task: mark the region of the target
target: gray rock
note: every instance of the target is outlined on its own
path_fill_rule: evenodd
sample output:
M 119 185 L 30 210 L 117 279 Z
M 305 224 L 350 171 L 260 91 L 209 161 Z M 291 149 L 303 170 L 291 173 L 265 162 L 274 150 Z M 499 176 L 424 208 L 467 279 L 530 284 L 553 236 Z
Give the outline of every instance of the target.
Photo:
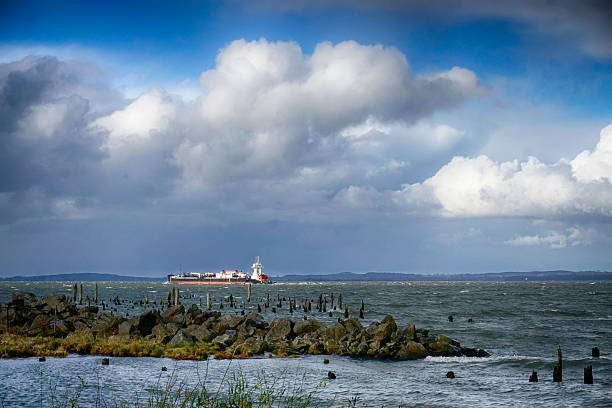
M 293 331 L 296 336 L 303 336 L 310 333 L 317 331 L 319 329 L 324 327 L 323 324 L 315 320 L 305 320 L 307 321 L 297 322 L 293 328 Z
M 408 341 L 400 346 L 396 354 L 396 359 L 401 360 L 409 360 L 420 359 L 424 358 L 428 356 L 428 352 L 426 348 L 422 344 L 412 341 Z
M 227 330 L 225 333 L 219 336 L 215 337 L 212 341 L 213 343 L 217 343 L 222 345 L 227 346 L 231 345 L 236 339 L 236 331 L 234 330 Z
M 184 329 L 181 329 L 177 331 L 177 332 L 168 343 L 172 346 L 175 346 L 181 344 L 191 343 L 194 341 L 194 337 L 188 334 Z
M 29 330 L 29 334 L 34 335 L 48 335 L 53 333 L 53 329 L 51 325 L 51 320 L 48 315 L 40 314 L 35 317 L 30 325 Z
M 57 309 L 57 313 L 72 312 L 76 312 L 76 306 L 72 303 L 68 301 L 65 295 L 61 294 L 51 294 L 44 297 L 41 302 L 46 310 L 50 312 L 55 312 Z
M 207 327 L 203 324 L 201 325 L 191 325 L 186 328 L 185 331 L 199 341 L 209 341 L 215 337 L 214 333 L 210 330 L 206 328 Z
M 265 337 L 265 341 L 269 342 L 277 340 L 289 340 L 293 338 L 292 328 L 294 324 L 290 319 L 286 318 L 278 318 L 273 321 L 270 325 L 267 333 Z
M 161 314 L 161 316 L 164 320 L 169 321 L 175 321 L 178 316 L 182 316 L 184 314 L 185 310 L 183 305 L 179 304 L 180 305 L 175 305 L 170 307 L 165 311 Z
M 15 304 L 16 303 L 23 302 L 24 305 L 28 306 L 32 306 L 36 304 L 37 303 L 37 299 L 35 295 L 31 293 L 18 291 L 16 291 L 12 293 L 12 300 L 11 302 Z
M 222 316 L 219 320 L 219 324 L 224 325 L 225 325 L 230 329 L 234 329 L 240 325 L 244 320 L 244 317 L 240 316 L 234 316 L 227 314 Z
M 157 310 L 151 310 L 144 313 L 137 317 L 136 325 L 137 329 L 142 336 L 146 336 L 152 333 L 152 328 L 158 324 L 162 322 L 162 318 Z
M 97 336 L 103 337 L 107 337 L 118 333 L 120 319 L 116 317 L 105 314 L 101 315 L 91 323 L 91 329 L 93 333 Z
M 390 340 L 392 336 L 397 330 L 397 326 L 392 316 L 386 315 L 378 326 L 378 327 L 374 336 L 374 340 L 379 342 L 380 344 L 384 344 Z
M 129 320 L 128 320 L 121 323 L 118 327 L 118 331 L 119 335 L 124 336 L 128 336 L 136 333 L 137 329 L 136 323 L 136 319 L 134 318 Z

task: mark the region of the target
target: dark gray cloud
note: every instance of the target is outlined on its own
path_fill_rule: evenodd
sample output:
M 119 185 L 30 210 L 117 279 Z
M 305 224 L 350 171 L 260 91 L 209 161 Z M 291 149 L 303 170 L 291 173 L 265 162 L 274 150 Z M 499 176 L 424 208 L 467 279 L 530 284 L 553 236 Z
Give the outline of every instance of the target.
M 459 0 L 455 1 L 439 0 L 383 0 L 379 1 L 357 0 L 346 0 L 330 1 L 320 0 L 292 1 L 263 0 L 250 3 L 255 9 L 268 11 L 298 13 L 306 13 L 319 10 L 358 8 L 366 12 L 403 14 L 407 20 L 418 17 L 418 20 L 429 19 L 445 23 L 466 22 L 487 19 L 505 19 L 526 25 L 529 35 L 536 34 L 556 40 L 563 47 L 570 45 L 591 56 L 608 59 L 612 58 L 612 3 L 607 0 L 587 0 L 583 1 L 563 0 L 504 0 L 500 1 L 478 0 Z

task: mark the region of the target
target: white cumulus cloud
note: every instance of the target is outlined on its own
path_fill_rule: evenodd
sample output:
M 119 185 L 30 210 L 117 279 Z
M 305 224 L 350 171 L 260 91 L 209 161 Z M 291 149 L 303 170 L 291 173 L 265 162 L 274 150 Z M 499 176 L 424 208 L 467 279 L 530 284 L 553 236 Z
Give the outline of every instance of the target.
M 598 232 L 592 228 L 584 228 L 575 226 L 563 231 L 550 231 L 544 234 L 522 236 L 518 236 L 505 242 L 508 244 L 514 246 L 547 246 L 554 249 L 558 249 L 572 246 L 589 245 L 598 240 L 599 236 Z
M 420 183 L 404 185 L 401 191 L 393 193 L 397 202 L 408 207 L 417 202 L 430 204 L 440 215 L 447 217 L 522 216 L 550 216 L 582 214 L 612 217 L 612 163 L 611 159 L 612 125 L 601 130 L 600 140 L 593 152 L 585 151 L 571 161 L 563 159 L 553 164 L 546 164 L 533 157 L 522 163 L 517 160 L 498 163 L 484 155 L 472 158 L 457 156 L 437 171 L 435 175 Z

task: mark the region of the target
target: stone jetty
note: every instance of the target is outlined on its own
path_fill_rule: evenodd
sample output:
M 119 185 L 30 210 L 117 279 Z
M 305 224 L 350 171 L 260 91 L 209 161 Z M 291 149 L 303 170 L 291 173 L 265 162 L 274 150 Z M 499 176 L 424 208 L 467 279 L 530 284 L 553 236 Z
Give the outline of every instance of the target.
M 14 292 L 10 303 L 0 303 L 0 357 L 51 356 L 62 356 L 72 353 L 119 356 L 148 356 L 184 359 L 205 359 L 211 354 L 218 358 L 245 358 L 262 355 L 283 357 L 310 354 L 343 355 L 359 358 L 398 360 L 422 359 L 428 356 L 454 356 L 485 357 L 489 354 L 481 349 L 469 348 L 446 336 L 430 334 L 430 330 L 418 328 L 411 324 L 404 328 L 398 327 L 392 316 L 388 315 L 381 321 L 364 327 L 357 317 L 340 318 L 331 327 L 312 319 L 294 321 L 287 318 L 280 318 L 268 322 L 255 311 L 244 315 L 223 314 L 217 311 L 201 310 L 195 304 L 186 309 L 180 304 L 170 306 L 162 312 L 152 309 L 134 317 L 123 317 L 100 311 L 97 306 L 80 307 L 64 295 L 52 294 L 39 299 L 30 293 Z

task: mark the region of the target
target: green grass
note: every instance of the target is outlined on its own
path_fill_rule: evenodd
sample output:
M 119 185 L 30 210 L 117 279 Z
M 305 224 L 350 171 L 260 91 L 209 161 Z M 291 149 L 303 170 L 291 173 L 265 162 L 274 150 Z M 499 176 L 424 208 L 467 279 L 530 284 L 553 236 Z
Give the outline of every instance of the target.
M 157 383 L 153 385 L 144 384 L 140 388 L 146 396 L 145 400 L 136 395 L 132 401 L 106 401 L 103 396 L 105 393 L 100 384 L 89 384 L 79 376 L 76 385 L 64 384 L 61 388 L 49 378 L 44 378 L 42 368 L 39 373 L 41 377 L 40 395 L 41 406 L 49 406 L 53 408 L 74 408 L 91 406 L 94 399 L 96 407 L 175 408 L 293 408 L 324 407 L 336 408 L 347 407 L 357 407 L 356 397 L 341 404 L 334 401 L 321 402 L 321 398 L 315 398 L 326 386 L 328 380 L 322 379 L 317 385 L 309 386 L 305 377 L 288 378 L 286 374 L 276 377 L 268 377 L 262 372 L 250 383 L 242 371 L 229 375 L 230 362 L 218 386 L 212 386 L 205 378 L 194 385 L 179 381 L 175 368 L 166 381 L 162 383 L 162 374 L 157 379 Z

